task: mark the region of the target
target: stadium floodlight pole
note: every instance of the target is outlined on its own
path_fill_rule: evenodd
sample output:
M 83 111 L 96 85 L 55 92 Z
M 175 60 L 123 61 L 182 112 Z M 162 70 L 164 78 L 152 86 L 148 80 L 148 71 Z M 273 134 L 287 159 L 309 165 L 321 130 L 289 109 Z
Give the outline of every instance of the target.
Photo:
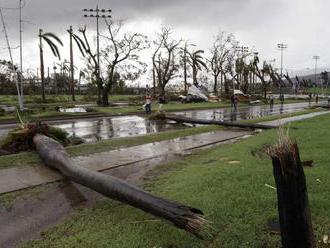
M 98 74 L 100 77 L 100 54 L 99 33 L 99 18 L 111 18 L 111 15 L 107 15 L 104 13 L 109 13 L 113 11 L 110 9 L 99 9 L 98 5 L 97 4 L 96 9 L 83 9 L 83 12 L 87 12 L 96 13 L 95 15 L 93 14 L 86 14 L 82 17 L 89 18 L 96 18 L 97 32 L 97 64 L 98 62 L 97 69 Z
M 235 51 L 239 52 L 239 54 L 240 52 L 242 57 L 240 58 L 245 62 L 244 58 L 245 60 L 245 54 L 249 52 L 249 47 L 245 46 L 236 46 L 235 49 Z M 242 74 L 241 76 L 239 73 L 239 81 L 241 81 Z M 233 82 L 233 90 L 234 88 L 234 80 Z
M 238 46 L 234 48 L 236 49 L 236 51 L 241 53 L 242 55 L 242 60 L 244 58 L 245 54 L 249 52 L 249 47 L 245 46 Z
M 316 55 L 311 58 L 314 60 L 315 60 L 315 64 L 314 79 L 314 83 L 316 86 L 317 80 L 317 65 L 318 61 L 320 58 L 321 57 Z M 323 88 L 322 86 L 322 90 L 323 92 Z
M 281 53 L 281 71 L 280 75 L 282 79 L 283 76 L 283 53 L 286 48 L 287 48 L 287 44 L 283 43 L 279 43 L 278 45 L 277 43 L 277 47 L 280 49 Z

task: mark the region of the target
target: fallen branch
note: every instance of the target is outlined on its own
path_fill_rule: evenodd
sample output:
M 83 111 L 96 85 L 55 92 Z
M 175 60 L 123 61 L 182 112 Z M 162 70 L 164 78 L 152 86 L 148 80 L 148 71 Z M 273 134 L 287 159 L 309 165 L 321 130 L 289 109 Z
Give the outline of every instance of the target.
M 167 220 L 171 222 L 176 226 L 193 234 L 199 238 L 204 239 L 212 237 L 211 229 L 209 224 L 202 216 L 203 214 L 201 210 L 194 208 L 153 195 L 112 176 L 97 172 L 92 171 L 73 163 L 69 156 L 62 145 L 56 141 L 42 134 L 36 134 L 33 139 L 34 144 L 38 153 L 46 165 L 59 170 L 61 173 L 75 182 L 90 188 L 112 199 L 125 203 L 149 213 Z
M 167 115 L 163 118 L 174 121 L 181 122 L 197 124 L 217 125 L 218 125 L 230 127 L 249 128 L 250 129 L 274 129 L 275 127 L 273 126 L 258 124 L 239 123 L 231 122 L 220 121 L 212 120 L 208 120 L 189 118 L 184 116 L 172 115 Z

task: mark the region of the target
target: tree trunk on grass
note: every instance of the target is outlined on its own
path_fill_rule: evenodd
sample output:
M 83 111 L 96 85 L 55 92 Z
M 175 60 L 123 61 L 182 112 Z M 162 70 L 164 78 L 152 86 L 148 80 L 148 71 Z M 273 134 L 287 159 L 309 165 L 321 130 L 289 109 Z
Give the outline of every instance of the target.
M 282 242 L 283 248 L 310 248 L 315 247 L 310 211 L 308 201 L 308 197 L 305 176 L 300 158 L 297 144 L 289 142 L 284 142 L 270 151 L 270 155 L 272 159 L 274 176 L 277 188 L 278 204 L 278 209 L 280 222 Z
M 171 222 L 176 226 L 189 232 L 202 239 L 209 238 L 211 234 L 208 229 L 208 224 L 206 220 L 202 218 L 203 214 L 201 210 L 194 208 L 153 195 L 112 176 L 92 171 L 74 164 L 61 144 L 54 140 L 46 136 L 40 134 L 34 135 L 33 142 L 37 151 L 45 164 L 60 171 L 61 173 L 75 182 L 90 188 L 112 199 L 125 203 L 161 218 L 163 218 Z
M 223 121 L 209 120 L 195 119 L 182 116 L 174 115 L 166 115 L 165 118 L 171 120 L 179 122 L 189 123 L 198 124 L 217 125 L 219 125 L 231 127 L 248 128 L 251 129 L 271 129 L 275 128 L 274 126 L 270 126 L 259 124 L 254 124 L 227 122 Z

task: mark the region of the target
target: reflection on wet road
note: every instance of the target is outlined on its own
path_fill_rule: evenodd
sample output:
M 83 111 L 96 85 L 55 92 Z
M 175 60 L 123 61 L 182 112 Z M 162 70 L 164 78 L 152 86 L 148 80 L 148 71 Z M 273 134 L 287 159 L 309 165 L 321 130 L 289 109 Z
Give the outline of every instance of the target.
M 261 105 L 241 107 L 236 110 L 233 108 L 217 109 L 207 110 L 191 111 L 177 112 L 176 114 L 198 119 L 208 119 L 222 121 L 233 121 L 258 118 L 265 116 L 280 114 L 285 113 L 291 113 L 303 110 L 304 108 L 309 106 L 309 103 L 296 103 L 294 104 L 274 105 L 272 108 L 268 105 Z
M 99 140 L 123 137 L 128 137 L 164 131 L 174 129 L 186 128 L 187 126 L 173 122 L 165 121 L 151 121 L 139 116 L 122 116 L 118 117 L 105 117 L 101 118 L 77 120 L 58 121 L 52 125 L 66 130 L 69 134 L 83 138 L 87 142 L 94 142 Z M 303 110 L 304 108 L 309 106 L 309 103 L 294 103 L 296 104 L 275 105 L 271 109 L 269 105 L 248 106 L 242 107 L 236 110 L 232 108 L 227 108 L 207 110 L 200 110 L 176 112 L 175 114 L 182 115 L 189 117 L 201 119 L 207 119 L 231 121 L 250 119 L 282 113 L 291 113 Z M 12 128 L 0 126 L 0 137 L 2 136 Z
M 125 137 L 134 136 L 152 133 L 155 133 L 173 129 L 181 129 L 186 127 L 181 124 L 174 123 L 161 121 L 153 121 L 147 120 L 142 117 L 136 116 L 122 116 L 120 117 L 107 117 L 95 119 L 89 120 L 91 119 L 84 120 L 66 121 L 61 124 L 56 124 L 53 126 L 61 128 L 65 130 L 71 135 L 83 138 L 87 142 L 93 142 L 105 139 Z

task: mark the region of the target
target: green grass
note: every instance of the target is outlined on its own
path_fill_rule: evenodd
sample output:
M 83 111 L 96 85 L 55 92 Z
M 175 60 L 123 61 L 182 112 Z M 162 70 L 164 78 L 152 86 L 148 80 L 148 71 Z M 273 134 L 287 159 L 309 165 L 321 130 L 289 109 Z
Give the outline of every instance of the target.
M 268 157 L 255 158 L 250 152 L 260 148 L 265 144 L 274 143 L 277 135 L 276 130 L 270 130 L 237 143 L 201 151 L 180 161 L 173 162 L 159 167 L 152 173 L 146 183 L 145 188 L 159 195 L 197 207 L 203 210 L 207 218 L 219 232 L 212 241 L 201 241 L 183 231 L 179 230 L 163 221 L 154 221 L 154 217 L 126 205 L 110 200 L 106 200 L 89 209 L 79 209 L 63 223 L 44 232 L 41 239 L 26 243 L 23 247 L 118 247 L 122 248 L 149 247 L 185 247 L 189 248 L 208 247 L 280 247 L 280 237 L 272 235 L 266 230 L 266 223 L 268 219 L 272 219 L 277 217 L 276 191 L 265 186 L 265 184 L 274 185 L 271 161 Z M 303 160 L 314 160 L 314 168 L 305 168 L 307 180 L 310 204 L 315 234 L 318 241 L 324 234 L 330 234 L 330 182 L 329 171 L 330 161 L 328 149 L 329 145 L 330 131 L 327 127 L 330 120 L 330 115 L 325 115 L 290 125 L 300 128 L 291 131 L 292 136 L 296 138 L 300 149 L 300 153 Z M 239 163 L 230 163 L 230 161 L 239 161 Z
M 317 87 L 315 88 L 311 88 L 307 89 L 307 92 L 315 94 L 330 94 L 330 88 L 324 87 L 325 88 Z

